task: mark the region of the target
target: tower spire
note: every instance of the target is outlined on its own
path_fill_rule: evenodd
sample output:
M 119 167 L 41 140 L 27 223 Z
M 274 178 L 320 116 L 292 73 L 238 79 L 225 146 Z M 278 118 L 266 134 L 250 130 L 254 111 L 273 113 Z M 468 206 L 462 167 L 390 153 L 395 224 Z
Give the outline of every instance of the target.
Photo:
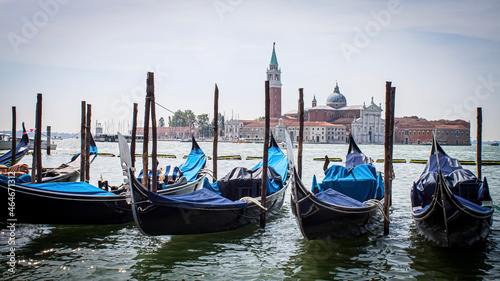
M 271 59 L 270 66 L 278 66 L 278 63 L 275 50 L 275 42 L 273 42 L 273 50 Z

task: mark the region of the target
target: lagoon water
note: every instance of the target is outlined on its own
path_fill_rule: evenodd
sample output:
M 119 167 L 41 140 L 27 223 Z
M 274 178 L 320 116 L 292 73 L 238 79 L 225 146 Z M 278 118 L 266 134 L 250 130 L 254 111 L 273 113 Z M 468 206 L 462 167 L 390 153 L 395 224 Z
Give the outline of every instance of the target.
M 51 280 L 55 279 L 76 280 L 247 280 L 375 280 L 395 279 L 440 280 L 500 280 L 500 216 L 496 211 L 492 231 L 487 240 L 472 247 L 449 249 L 430 246 L 416 231 L 415 224 L 411 216 L 409 195 L 412 182 L 417 180 L 424 167 L 422 164 L 394 163 L 396 177 L 393 183 L 393 205 L 391 209 L 390 235 L 383 237 L 383 222 L 371 233 L 352 239 L 308 241 L 303 238 L 291 213 L 288 194 L 282 212 L 268 221 L 265 229 L 260 229 L 257 223 L 229 232 L 199 235 L 150 237 L 142 235 L 133 223 L 107 226 L 83 225 L 21 225 L 16 230 L 16 257 L 18 261 L 15 274 L 8 274 L 8 259 L 7 230 L 0 230 L 0 271 L 6 280 Z M 323 163 L 312 158 L 325 156 L 345 158 L 347 145 L 316 145 L 304 144 L 303 182 L 310 186 L 313 173 L 321 180 Z M 96 184 L 101 175 L 113 185 L 120 185 L 123 181 L 118 157 L 98 156 L 91 167 L 91 183 Z M 45 167 L 53 167 L 69 160 L 79 149 L 79 141 L 75 139 L 57 140 L 58 147 L 50 156 L 44 155 L 43 162 Z M 191 143 L 169 142 L 159 142 L 158 153 L 177 155 L 175 159 L 159 158 L 160 167 L 169 164 L 179 165 L 190 149 Z M 263 144 L 242 144 L 220 143 L 218 155 L 258 156 L 262 155 Z M 427 159 L 430 151 L 430 146 L 396 146 L 394 148 L 394 158 L 407 159 Z M 500 166 L 483 166 L 483 176 L 487 177 L 494 203 L 500 206 Z M 223 176 L 235 166 L 253 167 L 259 160 L 218 160 L 218 176 Z M 475 160 L 475 146 L 467 147 L 443 147 L 448 154 L 461 160 Z M 359 145 L 363 152 L 374 159 L 383 159 L 383 145 Z M 500 160 L 500 147 L 483 146 L 483 160 Z M 119 155 L 117 143 L 98 143 L 99 151 Z M 212 143 L 202 141 L 200 145 L 207 155 L 212 155 Z M 26 156 L 22 162 L 31 164 L 31 156 Z M 383 170 L 383 164 L 375 163 L 377 170 Z M 464 166 L 475 173 L 476 166 Z M 142 147 L 140 143 L 136 151 L 141 152 Z M 5 202 L 0 205 L 8 208 L 4 197 Z

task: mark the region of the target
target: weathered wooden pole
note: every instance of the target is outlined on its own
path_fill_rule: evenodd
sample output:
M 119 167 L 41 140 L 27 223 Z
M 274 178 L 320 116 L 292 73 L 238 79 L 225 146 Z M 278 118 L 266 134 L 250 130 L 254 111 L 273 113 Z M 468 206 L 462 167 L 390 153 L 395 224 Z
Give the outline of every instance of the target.
M 213 142 L 213 181 L 214 183 L 217 179 L 217 157 L 218 157 L 217 153 L 218 143 L 218 108 L 219 92 L 217 84 L 215 84 L 214 97 L 214 118 L 213 120 L 214 124 L 213 135 L 214 133 Z
M 384 167 L 384 214 L 385 212 L 384 221 L 384 235 L 389 235 L 389 209 L 391 205 L 392 193 L 392 181 L 393 169 L 392 165 L 393 151 L 393 140 L 394 118 L 395 96 L 395 87 L 391 87 L 391 82 L 387 81 L 386 84 L 386 99 L 385 130 L 385 139 L 384 146 L 385 150 Z
M 268 157 L 269 141 L 270 119 L 270 102 L 269 83 L 268 79 L 265 83 L 265 127 L 264 144 L 262 173 L 261 196 L 261 202 L 262 206 L 266 207 L 267 183 Z M 260 221 L 260 225 L 263 229 L 266 224 L 266 210 L 261 208 Z
M 47 155 L 50 155 L 51 153 L 51 126 L 47 126 L 46 132 L 47 134 L 47 140 L 46 149 Z
M 299 88 L 299 99 L 298 103 L 299 123 L 299 132 L 298 151 L 297 166 L 299 178 L 302 178 L 302 156 L 303 150 L 304 128 L 304 103 L 303 92 L 303 88 Z
M 477 174 L 477 178 L 482 181 L 482 108 L 478 106 L 477 111 L 477 137 L 476 142 L 477 146 L 476 151 L 476 158 Z
M 85 171 L 86 171 L 85 167 L 86 163 L 86 156 L 85 158 L 86 152 L 86 102 L 82 100 L 81 105 L 81 141 L 80 162 L 80 182 L 84 182 L 86 178 L 85 175 Z
M 157 125 L 155 107 L 154 84 L 154 72 L 148 72 L 147 83 L 147 91 L 150 98 L 151 121 L 152 123 L 152 192 L 157 193 L 158 176 L 157 147 Z
M 85 156 L 85 182 L 89 183 L 90 179 L 90 149 L 91 143 L 90 145 L 91 133 L 91 121 L 92 109 L 91 104 L 87 104 L 86 121 L 86 135 Z
M 36 119 L 35 145 L 36 161 L 36 173 L 37 183 L 41 183 L 42 181 L 42 164 L 41 147 L 41 143 L 42 121 L 42 94 L 38 92 L 37 96 Z
M 149 167 L 148 162 L 149 157 L 148 153 L 149 151 L 148 147 L 149 139 L 149 126 L 150 110 L 150 106 L 151 106 L 149 93 L 148 88 L 146 92 L 145 107 L 144 129 L 143 151 L 143 157 L 142 155 L 143 164 L 143 172 L 142 183 L 147 189 L 148 187 L 149 174 L 148 165 Z
M 135 167 L 135 157 L 136 145 L 137 125 L 138 105 L 139 104 L 135 103 L 132 105 L 134 106 L 133 111 L 133 119 L 131 141 L 131 163 L 132 167 Z
M 12 108 L 12 135 L 11 139 L 12 143 L 11 150 L 12 151 L 11 166 L 13 166 L 16 162 L 16 129 L 17 131 L 16 124 L 17 120 L 16 113 L 16 108 L 14 105 Z

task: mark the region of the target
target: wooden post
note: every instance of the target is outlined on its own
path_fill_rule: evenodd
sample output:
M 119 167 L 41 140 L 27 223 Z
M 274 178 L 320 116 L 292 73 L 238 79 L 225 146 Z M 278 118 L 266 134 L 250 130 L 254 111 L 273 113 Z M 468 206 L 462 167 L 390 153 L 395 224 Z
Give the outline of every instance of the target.
M 134 103 L 133 115 L 133 119 L 131 141 L 131 166 L 134 167 L 135 167 L 135 157 L 136 145 L 137 125 L 138 105 L 137 103 Z
M 299 100 L 298 104 L 299 122 L 299 132 L 298 151 L 297 166 L 299 178 L 302 178 L 302 155 L 303 149 L 304 127 L 304 105 L 303 92 L 303 88 L 299 88 Z
M 47 140 L 46 149 L 47 155 L 50 155 L 51 153 L 51 126 L 47 126 L 47 133 L 46 131 L 47 135 Z
M 477 179 L 482 180 L 482 108 L 478 106 L 477 111 L 477 137 L 476 142 L 477 146 L 476 155 L 477 175 Z
M 144 186 L 149 189 L 148 186 L 149 175 L 148 164 L 149 155 L 148 154 L 149 148 L 148 150 L 149 136 L 149 126 L 150 110 L 150 106 L 151 106 L 149 93 L 148 88 L 146 92 L 145 107 L 144 129 L 143 151 L 143 157 L 142 155 L 143 164 L 143 173 L 142 182 L 143 186 Z
M 36 118 L 35 144 L 36 162 L 36 168 L 37 172 L 36 173 L 37 183 L 41 183 L 42 181 L 42 167 L 41 146 L 41 142 L 42 120 L 42 94 L 38 92 L 37 97 Z
M 217 179 L 217 162 L 218 134 L 218 105 L 219 93 L 217 84 L 215 84 L 214 97 L 214 120 L 213 118 L 214 123 L 214 127 L 213 132 L 214 136 L 213 141 L 213 177 L 214 177 L 213 181 L 214 183 Z
M 90 179 L 90 149 L 91 129 L 91 117 L 92 113 L 91 104 L 87 104 L 86 125 L 86 135 L 85 156 L 85 182 L 89 183 Z
M 393 169 L 392 165 L 393 149 L 393 135 L 394 123 L 395 91 L 395 87 L 391 87 L 391 82 L 387 81 L 386 84 L 386 103 L 385 126 L 385 139 L 384 146 L 385 150 L 384 169 L 384 211 L 385 215 L 384 222 L 384 235 L 389 235 L 389 207 L 391 206 L 392 192 L 392 179 Z
M 85 157 L 86 147 L 86 102 L 82 100 L 81 105 L 81 141 L 80 162 L 80 182 L 84 182 L 86 178 L 85 175 L 85 167 L 86 161 Z
M 17 131 L 16 124 L 17 120 L 16 115 L 16 108 L 14 105 L 12 108 L 12 135 L 11 139 L 12 145 L 11 147 L 12 151 L 11 166 L 15 165 L 16 161 L 16 129 Z
M 270 102 L 269 83 L 268 79 L 265 83 L 265 127 L 264 144 L 262 173 L 261 196 L 261 202 L 262 206 L 266 206 L 267 184 L 268 157 L 269 141 L 270 117 Z M 260 220 L 260 227 L 264 228 L 266 224 L 266 210 L 261 209 Z
M 158 168 L 157 155 L 157 125 L 155 109 L 154 83 L 154 72 L 148 72 L 147 85 L 147 91 L 150 98 L 151 121 L 152 123 L 152 192 L 157 193 L 158 176 L 157 172 Z

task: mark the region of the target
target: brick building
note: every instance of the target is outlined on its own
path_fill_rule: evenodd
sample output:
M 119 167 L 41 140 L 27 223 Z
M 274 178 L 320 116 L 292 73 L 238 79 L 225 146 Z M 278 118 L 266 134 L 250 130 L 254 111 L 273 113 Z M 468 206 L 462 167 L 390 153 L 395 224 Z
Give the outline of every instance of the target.
M 463 120 L 457 120 L 451 121 L 447 120 L 431 121 L 421 118 L 414 117 L 410 118 L 395 118 L 395 124 L 394 133 L 395 137 L 394 142 L 396 144 L 432 144 L 433 133 L 435 132 L 439 143 L 445 145 L 470 145 L 470 123 Z

